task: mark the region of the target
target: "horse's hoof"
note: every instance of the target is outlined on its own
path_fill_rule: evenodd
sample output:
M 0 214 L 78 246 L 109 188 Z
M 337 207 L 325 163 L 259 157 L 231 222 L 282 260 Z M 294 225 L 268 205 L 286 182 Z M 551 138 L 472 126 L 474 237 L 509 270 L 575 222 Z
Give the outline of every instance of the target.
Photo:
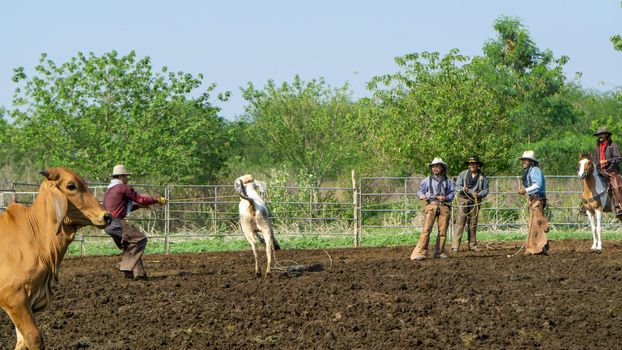
M 602 253 L 602 249 L 592 248 L 592 251 L 598 254 L 601 254 Z

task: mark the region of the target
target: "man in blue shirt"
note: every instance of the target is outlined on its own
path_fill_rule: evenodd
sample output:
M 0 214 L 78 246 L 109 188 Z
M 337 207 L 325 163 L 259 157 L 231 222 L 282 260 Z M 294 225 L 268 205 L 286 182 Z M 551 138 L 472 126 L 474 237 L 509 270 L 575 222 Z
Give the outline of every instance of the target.
M 426 200 L 427 203 L 424 209 L 424 221 L 422 231 L 417 245 L 414 249 L 411 255 L 411 260 L 426 260 L 428 253 L 429 237 L 435 221 L 438 217 L 438 227 L 439 233 L 433 256 L 435 258 L 447 258 L 448 256 L 445 249 L 446 233 L 449 223 L 451 211 L 450 210 L 450 204 L 454 196 L 454 185 L 452 180 L 446 174 L 449 167 L 441 158 L 437 157 L 429 164 L 432 174 L 423 180 L 417 193 L 420 200 Z
M 544 175 L 539 167 L 539 161 L 536 159 L 533 151 L 529 150 L 523 153 L 522 157 L 519 158 L 525 171 L 522 177 L 522 187 L 517 191 L 521 195 L 527 195 L 529 199 L 528 240 L 527 239 L 525 254 L 533 255 L 538 254 L 548 255 L 549 249 L 547 234 L 548 230 L 548 221 L 543 211 L 546 206 L 546 188 Z

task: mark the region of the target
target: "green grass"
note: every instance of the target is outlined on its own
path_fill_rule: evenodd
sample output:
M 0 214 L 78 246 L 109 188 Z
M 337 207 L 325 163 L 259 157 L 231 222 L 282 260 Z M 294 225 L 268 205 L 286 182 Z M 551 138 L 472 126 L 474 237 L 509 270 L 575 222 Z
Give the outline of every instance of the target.
M 189 240 L 171 237 L 169 247 L 169 253 L 184 253 L 219 252 L 249 250 L 250 247 L 243 237 L 235 236 L 233 237 L 213 237 Z M 281 236 L 277 237 L 283 249 L 317 249 L 346 248 L 353 247 L 353 236 L 319 236 Z M 419 234 L 389 234 L 375 233 L 373 234 L 364 234 L 361 239 L 361 247 L 369 247 L 412 246 L 416 245 Z M 100 238 L 89 238 L 85 241 L 83 255 L 112 255 L 120 253 L 110 238 L 104 237 Z M 524 231 L 495 232 L 486 231 L 478 233 L 478 241 L 510 241 L 527 239 Z M 548 233 L 549 240 L 576 239 L 584 239 L 591 240 L 591 233 L 586 231 L 559 231 L 555 230 Z M 155 239 L 151 238 L 147 246 L 146 253 L 165 253 L 164 239 Z M 622 240 L 622 232 L 618 231 L 603 232 L 603 240 Z M 80 242 L 76 241 L 70 245 L 68 255 L 81 255 Z M 434 231 L 431 238 L 432 243 L 435 239 L 436 231 Z

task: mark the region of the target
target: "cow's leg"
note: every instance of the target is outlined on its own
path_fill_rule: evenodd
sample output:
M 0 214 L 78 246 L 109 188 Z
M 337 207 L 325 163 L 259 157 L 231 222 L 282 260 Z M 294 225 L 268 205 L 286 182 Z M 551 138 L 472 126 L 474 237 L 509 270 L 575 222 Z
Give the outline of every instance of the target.
M 16 327 L 17 340 L 15 349 L 18 350 L 27 349 L 31 350 L 44 349 L 44 343 L 42 335 L 35 322 L 33 314 L 29 307 L 24 303 L 21 304 L 9 306 L 5 309 Z
M 261 276 L 261 272 L 259 266 L 258 254 L 257 251 L 255 233 L 254 235 L 255 225 L 249 220 L 244 220 L 244 218 L 241 222 L 241 226 L 244 236 L 251 246 L 255 260 L 255 273 L 257 276 Z
M 261 271 L 260 271 L 258 255 L 255 238 L 251 240 L 249 240 L 249 242 L 251 246 L 255 261 L 255 273 L 257 276 L 261 276 Z
M 267 231 L 263 231 L 262 233 L 265 241 L 266 257 L 267 258 L 266 265 L 265 275 L 266 279 L 270 274 L 271 270 L 271 265 L 273 246 L 272 236 L 270 231 L 269 230 Z
M 592 245 L 591 250 L 595 250 L 596 248 L 596 241 L 597 243 L 596 234 L 596 227 L 594 214 L 591 209 L 587 209 L 586 213 L 588 217 L 592 233 L 593 240 L 593 244 Z
M 602 230 L 602 216 L 603 212 L 601 210 L 597 210 L 595 211 L 596 223 L 596 236 L 595 234 L 596 240 L 596 251 L 601 252 L 602 250 L 601 232 Z

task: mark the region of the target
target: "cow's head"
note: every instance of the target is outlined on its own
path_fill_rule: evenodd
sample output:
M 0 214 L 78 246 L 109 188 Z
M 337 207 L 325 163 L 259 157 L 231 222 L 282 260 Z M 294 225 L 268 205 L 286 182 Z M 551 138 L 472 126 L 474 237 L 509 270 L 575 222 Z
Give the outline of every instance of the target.
M 79 227 L 89 225 L 93 225 L 102 228 L 109 224 L 112 218 L 110 214 L 102 208 L 98 201 L 89 189 L 85 181 L 78 175 L 69 169 L 61 168 L 50 168 L 40 172 L 46 178 L 42 184 L 40 192 L 47 192 L 43 195 L 48 195 L 46 206 L 48 209 L 48 215 L 52 216 L 58 225 L 63 223 Z

